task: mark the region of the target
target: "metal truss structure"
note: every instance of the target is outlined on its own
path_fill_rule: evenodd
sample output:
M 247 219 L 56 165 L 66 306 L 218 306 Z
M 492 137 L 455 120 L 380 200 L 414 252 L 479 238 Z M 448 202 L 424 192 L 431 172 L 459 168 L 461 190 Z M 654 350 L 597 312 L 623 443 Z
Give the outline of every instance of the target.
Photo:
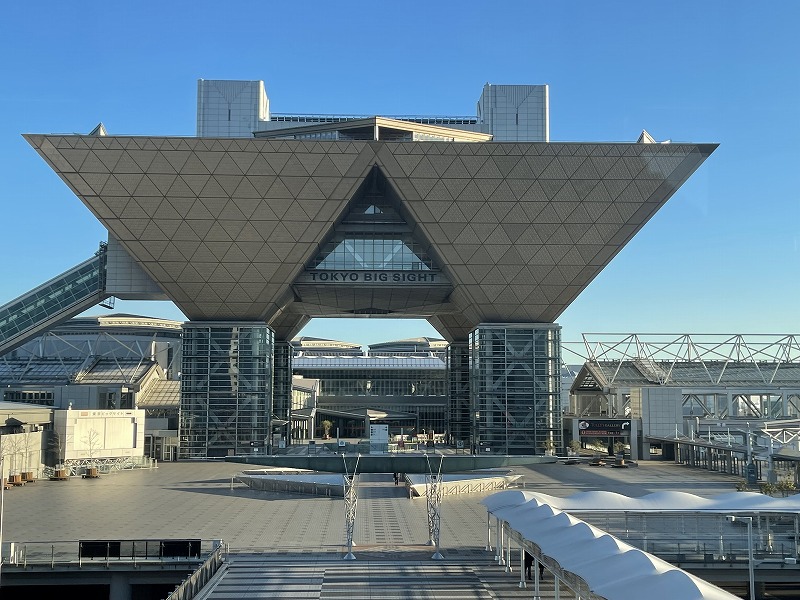
M 764 434 L 768 439 L 778 444 L 782 447 L 793 445 L 796 447 L 800 444 L 800 419 L 792 419 L 790 420 L 770 421 L 762 423 L 760 427 L 760 432 Z
M 64 461 L 64 466 L 70 476 L 75 476 L 83 474 L 90 467 L 96 467 L 102 473 L 109 473 L 113 471 L 131 470 L 137 468 L 155 468 L 155 460 L 147 457 L 107 457 L 105 458 L 94 458 L 68 459 Z M 53 475 L 56 470 L 51 467 L 45 467 L 44 471 L 44 475 L 48 477 Z
M 571 344 L 566 345 L 571 353 L 580 356 L 585 360 L 596 363 L 611 361 L 621 366 L 625 361 L 633 362 L 637 368 L 654 383 L 663 384 L 676 383 L 677 367 L 687 363 L 694 363 L 701 367 L 708 385 L 723 385 L 736 382 L 727 371 L 730 365 L 745 363 L 751 365 L 761 382 L 765 384 L 775 384 L 788 366 L 800 367 L 800 336 L 759 334 L 748 335 L 702 334 L 583 334 L 583 354 Z M 620 372 L 620 367 L 610 373 L 608 384 L 613 384 Z
M 12 353 L 3 354 L 0 359 L 4 375 L 11 383 L 23 384 L 43 359 L 47 359 L 48 378 L 62 379 L 67 383 L 81 383 L 83 378 L 102 360 L 107 365 L 113 365 L 113 377 L 121 383 L 133 383 L 134 374 L 139 374 L 154 360 L 166 365 L 166 371 L 178 372 L 180 353 L 176 351 L 169 353 L 170 348 L 180 348 L 180 338 L 171 340 L 155 332 L 149 335 L 136 334 L 136 340 L 129 333 L 118 334 L 102 331 L 87 335 L 68 334 L 57 329 L 46 332 L 36 339 L 18 348 Z M 154 342 L 161 342 L 164 346 L 156 347 Z
M 782 420 L 800 417 L 800 335 L 723 335 L 701 334 L 696 335 L 650 334 L 584 334 L 582 344 L 565 344 L 564 353 L 581 357 L 586 362 L 573 388 L 582 398 L 573 411 L 580 416 L 600 415 L 614 417 L 632 417 L 629 389 L 654 386 L 680 388 L 683 397 L 682 410 L 685 418 L 716 419 Z
M 347 549 L 347 553 L 343 558 L 346 560 L 356 560 L 352 551 L 354 544 L 353 538 L 356 515 L 358 482 L 357 475 L 358 464 L 360 460 L 360 453 L 358 457 L 352 474 L 348 473 L 347 462 L 343 453 L 344 472 L 343 476 L 345 511 L 345 533 Z
M 429 474 L 426 477 L 426 493 L 427 517 L 429 536 L 429 540 L 428 544 L 433 546 L 435 551 L 431 558 L 434 560 L 441 560 L 444 558 L 440 551 L 441 502 L 442 498 L 442 478 L 441 474 L 444 455 L 439 455 L 440 460 L 437 473 L 433 474 L 433 469 L 430 463 L 429 454 L 425 455 L 428 465 Z

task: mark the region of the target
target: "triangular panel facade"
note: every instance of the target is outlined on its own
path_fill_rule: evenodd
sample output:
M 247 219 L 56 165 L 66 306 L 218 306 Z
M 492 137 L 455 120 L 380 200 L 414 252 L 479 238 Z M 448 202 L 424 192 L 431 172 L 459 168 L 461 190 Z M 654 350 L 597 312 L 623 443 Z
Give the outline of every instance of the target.
M 157 284 L 193 320 L 264 320 L 285 340 L 311 317 L 338 314 L 373 314 L 427 317 L 449 340 L 463 340 L 479 322 L 553 322 L 599 272 L 715 149 L 713 144 L 665 144 L 370 142 L 335 142 L 256 139 L 150 138 L 28 135 L 33 146 Z M 416 258 L 420 264 L 408 274 L 424 274 L 426 266 L 442 276 L 439 282 L 378 282 L 374 285 L 309 285 L 308 271 L 337 265 L 333 257 L 342 257 L 343 273 L 355 270 L 396 273 Z M 406 237 L 379 243 L 373 224 L 393 221 L 398 228 L 407 227 Z M 354 242 L 359 226 L 363 230 L 361 246 Z

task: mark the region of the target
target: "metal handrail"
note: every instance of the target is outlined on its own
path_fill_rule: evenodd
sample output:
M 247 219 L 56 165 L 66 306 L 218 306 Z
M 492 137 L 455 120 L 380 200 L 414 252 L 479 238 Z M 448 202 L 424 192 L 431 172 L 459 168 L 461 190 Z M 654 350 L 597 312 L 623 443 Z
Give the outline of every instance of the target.
M 220 543 L 220 540 L 179 539 L 138 539 L 134 540 L 92 540 L 68 541 L 11 542 L 3 556 L 3 565 L 26 568 L 41 566 L 46 566 L 52 568 L 56 566 L 81 568 L 92 565 L 137 565 L 142 563 L 161 564 L 165 565 L 189 561 L 196 564 L 205 556 L 212 554 Z
M 227 552 L 227 548 L 225 544 L 220 541 L 217 547 L 200 567 L 191 574 L 188 578 L 181 582 L 172 593 L 168 596 L 166 600 L 190 600 L 196 596 L 217 572 L 224 563 Z

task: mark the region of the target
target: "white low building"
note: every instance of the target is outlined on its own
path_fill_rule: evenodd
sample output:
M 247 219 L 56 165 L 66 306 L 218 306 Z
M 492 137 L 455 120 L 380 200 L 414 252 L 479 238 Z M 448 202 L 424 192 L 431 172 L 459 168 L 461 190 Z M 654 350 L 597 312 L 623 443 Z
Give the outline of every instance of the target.
M 144 458 L 145 426 L 145 411 L 141 409 L 129 410 L 64 410 L 54 411 L 54 433 L 58 462 L 64 464 L 79 464 L 93 461 L 103 463 L 117 462 L 121 458 Z

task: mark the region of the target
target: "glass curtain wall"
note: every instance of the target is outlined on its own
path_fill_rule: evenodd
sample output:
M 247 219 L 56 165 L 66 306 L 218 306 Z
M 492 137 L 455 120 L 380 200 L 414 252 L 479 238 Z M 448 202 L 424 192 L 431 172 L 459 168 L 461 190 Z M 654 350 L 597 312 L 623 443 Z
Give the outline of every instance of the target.
M 180 452 L 181 458 L 194 458 L 232 455 L 252 451 L 251 442 L 265 443 L 270 435 L 272 404 L 272 368 L 274 341 L 272 330 L 264 324 L 246 323 L 212 323 L 190 322 L 183 325 L 183 354 L 181 380 Z
M 291 422 L 292 382 L 292 365 L 293 349 L 289 341 L 274 341 L 273 392 L 272 410 L 273 426 L 272 433 L 288 445 L 292 439 L 288 428 Z
M 444 368 L 430 369 L 320 369 L 295 367 L 294 372 L 306 378 L 320 380 L 320 396 L 341 398 L 346 397 L 387 398 L 396 397 L 399 408 L 412 397 L 445 397 L 447 393 L 447 384 Z
M 509 454 L 542 454 L 552 452 L 563 452 L 563 444 L 560 393 L 560 327 L 556 324 L 500 324 L 496 325 L 482 325 L 472 332 L 470 340 L 470 387 L 473 415 L 473 451 Z
M 450 344 L 447 350 L 449 411 L 449 430 L 452 436 L 452 441 L 461 447 L 469 448 L 470 428 L 470 411 L 469 368 L 469 344 L 465 342 L 455 342 Z

